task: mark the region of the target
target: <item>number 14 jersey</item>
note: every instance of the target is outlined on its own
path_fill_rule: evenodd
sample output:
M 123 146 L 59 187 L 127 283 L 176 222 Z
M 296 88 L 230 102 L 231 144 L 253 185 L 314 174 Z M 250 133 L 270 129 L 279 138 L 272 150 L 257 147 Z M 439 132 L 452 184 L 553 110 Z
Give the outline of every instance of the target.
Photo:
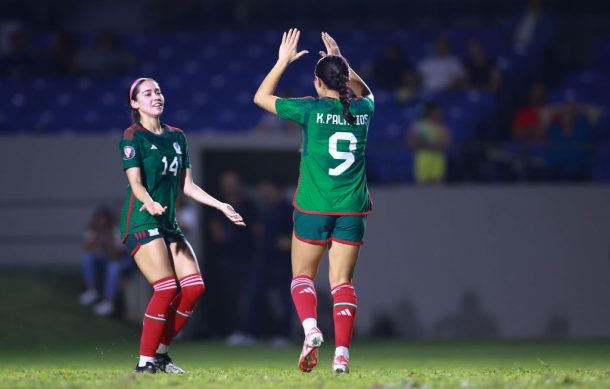
M 142 204 L 135 196 L 130 185 L 127 186 L 126 197 L 123 208 L 120 226 L 121 237 L 125 240 L 128 234 L 142 231 L 151 230 L 157 233 L 156 228 L 160 228 L 165 231 L 175 233 L 181 233 L 175 218 L 175 201 L 182 189 L 182 180 L 185 169 L 191 168 L 188 151 L 188 147 L 184 133 L 179 129 L 163 124 L 163 132 L 158 135 L 147 130 L 137 122 L 124 131 L 119 147 L 124 170 L 135 167 L 140 168 L 142 183 L 154 201 L 168 208 L 162 215 L 152 216 L 146 210 L 140 211 Z
M 354 126 L 347 123 L 343 117 L 343 106 L 338 98 L 280 98 L 276 100 L 275 108 L 280 118 L 297 122 L 302 126 L 302 145 L 299 183 L 294 199 L 294 205 L 297 210 L 306 213 L 333 215 L 361 215 L 368 214 L 372 207 L 367 186 L 364 157 L 369 124 L 374 110 L 374 101 L 371 95 L 363 98 L 352 99 L 349 109 L 356 119 Z

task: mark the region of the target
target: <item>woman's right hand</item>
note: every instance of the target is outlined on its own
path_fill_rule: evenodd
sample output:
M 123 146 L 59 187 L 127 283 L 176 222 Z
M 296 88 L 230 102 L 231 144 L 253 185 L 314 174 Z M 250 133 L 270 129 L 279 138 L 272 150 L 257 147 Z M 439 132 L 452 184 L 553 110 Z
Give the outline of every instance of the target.
M 289 32 L 284 32 L 278 55 L 278 59 L 286 64 L 288 64 L 298 59 L 309 52 L 305 50 L 298 52 L 296 51 L 300 35 L 300 31 L 295 28 L 288 31 Z
M 151 215 L 154 216 L 161 215 L 166 211 L 167 207 L 163 207 L 162 205 L 157 202 L 153 201 L 149 201 L 149 202 L 143 204 L 139 211 L 141 212 L 145 210 Z

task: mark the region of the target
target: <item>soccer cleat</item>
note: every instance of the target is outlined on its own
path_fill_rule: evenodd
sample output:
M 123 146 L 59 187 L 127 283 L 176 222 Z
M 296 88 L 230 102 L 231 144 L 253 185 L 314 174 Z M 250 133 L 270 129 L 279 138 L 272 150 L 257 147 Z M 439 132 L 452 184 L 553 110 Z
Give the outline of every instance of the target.
M 137 364 L 133 372 L 135 373 L 146 374 L 153 374 L 157 373 L 157 369 L 153 363 L 151 362 L 147 362 L 144 366 L 140 366 Z
M 335 357 L 332 364 L 332 372 L 338 374 L 349 373 L 349 363 L 348 359 L 344 356 L 342 355 L 338 355 L 340 356 L 335 356 Z
M 163 354 L 157 353 L 155 357 L 155 365 L 157 369 L 165 373 L 172 374 L 184 374 L 185 370 L 175 365 L 172 360 L 167 353 Z
M 299 369 L 303 372 L 311 372 L 316 366 L 318 362 L 318 349 L 324 341 L 322 334 L 318 328 L 313 328 L 307 334 L 305 338 L 302 351 L 299 360 Z

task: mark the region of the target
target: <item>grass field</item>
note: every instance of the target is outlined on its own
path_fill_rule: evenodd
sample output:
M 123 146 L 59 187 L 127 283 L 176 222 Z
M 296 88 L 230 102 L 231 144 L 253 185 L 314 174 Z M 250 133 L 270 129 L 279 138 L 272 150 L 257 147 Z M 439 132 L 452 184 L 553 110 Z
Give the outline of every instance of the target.
M 151 376 L 137 376 L 130 373 L 136 362 L 138 329 L 110 320 L 94 318 L 87 310 L 75 305 L 74 272 L 28 272 L 9 270 L 0 272 L 0 288 L 4 309 L 0 310 L 1 335 L 0 342 L 0 388 L 42 387 L 80 387 L 229 388 L 367 388 L 506 387 L 510 388 L 533 387 L 610 387 L 610 341 L 553 342 L 425 342 L 417 343 L 385 342 L 381 343 L 357 342 L 352 347 L 352 374 L 334 377 L 329 370 L 333 346 L 329 344 L 322 348 L 320 366 L 310 374 L 300 373 L 296 368 L 299 346 L 277 349 L 263 347 L 231 348 L 215 342 L 178 342 L 171 352 L 175 361 L 190 372 L 184 376 L 155 375 Z M 28 285 L 27 292 L 17 296 L 11 293 L 18 286 Z

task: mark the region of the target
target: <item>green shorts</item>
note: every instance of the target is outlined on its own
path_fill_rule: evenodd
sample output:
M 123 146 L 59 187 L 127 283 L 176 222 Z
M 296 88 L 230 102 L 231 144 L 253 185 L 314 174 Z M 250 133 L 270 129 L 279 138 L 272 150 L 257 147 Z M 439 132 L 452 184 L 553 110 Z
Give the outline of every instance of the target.
M 294 233 L 296 238 L 307 243 L 325 245 L 332 241 L 352 245 L 362 245 L 367 223 L 367 215 L 349 216 L 336 216 L 326 215 L 308 214 L 295 210 L 293 215 Z
M 128 251 L 133 258 L 141 246 L 159 238 L 163 238 L 166 244 L 183 241 L 187 241 L 185 237 L 181 232 L 175 233 L 157 228 L 131 233 L 124 239 L 124 243 Z

